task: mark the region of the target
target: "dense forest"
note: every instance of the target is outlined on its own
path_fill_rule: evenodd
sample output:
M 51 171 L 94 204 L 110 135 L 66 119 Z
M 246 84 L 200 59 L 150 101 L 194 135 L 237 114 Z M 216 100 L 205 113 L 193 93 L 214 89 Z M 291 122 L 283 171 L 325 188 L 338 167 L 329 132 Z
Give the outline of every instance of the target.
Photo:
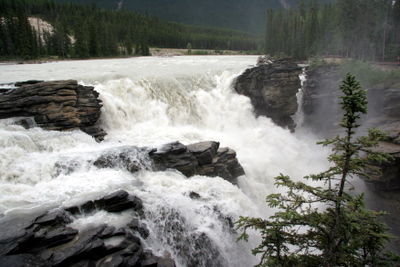
M 269 8 L 263 11 L 265 15 L 263 23 L 265 38 L 261 35 L 237 30 L 186 25 L 161 19 L 157 16 L 137 13 L 122 8 L 123 0 L 107 1 L 115 7 L 111 9 L 102 9 L 94 2 L 87 4 L 88 0 L 75 0 L 83 3 L 67 2 L 63 0 L 1 0 L 0 5 L 0 57 L 28 59 L 55 55 L 66 58 L 112 57 L 122 55 L 149 55 L 149 47 L 181 48 L 250 51 L 257 53 L 264 52 L 275 57 L 292 57 L 296 59 L 307 59 L 314 56 L 337 55 L 363 60 L 384 61 L 395 61 L 400 55 L 400 0 L 340 0 L 334 1 L 302 0 L 278 1 L 293 4 L 284 8 Z M 37 17 L 49 22 L 54 28 L 49 32 L 36 32 L 28 21 L 28 17 Z M 238 1 L 225 10 L 242 10 L 235 6 L 242 2 Z M 215 1 L 215 7 L 223 7 L 225 0 Z M 233 12 L 229 19 L 240 21 Z M 205 7 L 208 0 L 199 6 Z M 243 19 L 252 20 L 250 15 Z M 297 1 L 297 6 L 292 5 Z M 117 3 L 122 4 L 117 8 Z
M 265 49 L 267 53 L 280 57 L 285 56 L 291 56 L 297 59 L 305 59 L 315 55 L 338 55 L 362 60 L 383 61 L 395 61 L 400 55 L 400 0 L 395 1 L 389 0 L 339 0 L 335 2 L 322 5 L 316 0 L 312 0 L 308 5 L 303 0 L 296 8 L 292 9 L 275 11 L 271 9 L 267 10 L 265 42 Z
M 69 1 L 83 4 L 96 3 L 99 7 L 107 9 L 121 9 L 136 12 L 142 14 L 154 15 L 162 19 L 192 25 L 207 27 L 213 27 L 226 28 L 260 34 L 263 34 L 265 29 L 265 11 L 269 8 L 276 10 L 284 8 L 296 7 L 300 0 L 203 0 L 199 1 L 187 0 L 113 0 L 54 0 L 58 2 L 65 2 Z M 325 3 L 332 2 L 335 0 L 320 0 L 320 3 Z M 308 2 L 312 0 L 304 0 Z
M 261 50 L 263 36 L 234 30 L 193 26 L 162 20 L 154 16 L 144 15 L 123 10 L 112 10 L 100 9 L 95 3 L 84 5 L 73 3 L 58 3 L 52 0 L 1 0 L 0 5 L 1 26 L 0 31 L 0 57 L 30 59 L 44 56 L 55 55 L 62 57 L 84 58 L 93 57 L 111 57 L 123 54 L 128 55 L 134 54 L 149 55 L 149 47 L 187 48 L 188 44 L 194 49 L 227 49 L 244 51 Z M 52 32 L 36 32 L 28 21 L 28 17 L 37 17 L 51 23 L 53 27 Z

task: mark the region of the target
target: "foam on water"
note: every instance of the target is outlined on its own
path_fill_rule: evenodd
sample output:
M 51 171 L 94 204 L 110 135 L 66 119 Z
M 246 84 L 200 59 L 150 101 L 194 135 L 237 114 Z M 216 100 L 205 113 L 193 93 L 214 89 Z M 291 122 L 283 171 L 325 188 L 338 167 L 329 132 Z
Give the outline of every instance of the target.
M 249 252 L 256 244 L 235 243 L 236 236 L 227 225 L 242 215 L 267 217 L 270 213 L 264 202 L 266 195 L 275 192 L 273 177 L 283 173 L 294 178 L 324 170 L 327 164 L 325 160 L 328 151 L 315 145 L 315 140 L 302 134 L 292 134 L 287 130 L 276 126 L 267 118 L 254 118 L 249 98 L 234 93 L 232 86 L 235 78 L 246 68 L 256 62 L 256 57 L 237 57 L 232 56 L 215 57 L 146 58 L 62 62 L 37 65 L 22 65 L 0 66 L 0 83 L 32 79 L 77 79 L 83 84 L 95 86 L 103 103 L 101 125 L 108 133 L 104 142 L 98 143 L 82 132 L 52 132 L 35 128 L 28 130 L 13 124 L 8 120 L 0 120 L 0 214 L 24 212 L 34 209 L 46 209 L 59 206 L 67 207 L 100 197 L 122 188 L 143 199 L 150 236 L 146 243 L 162 255 L 162 248 L 166 248 L 182 267 L 188 259 L 171 241 L 177 236 L 172 231 L 176 225 L 171 224 L 171 219 L 184 227 L 182 231 L 186 236 L 205 234 L 219 253 L 218 260 L 225 266 L 252 266 L 258 262 Z M 171 141 L 179 141 L 186 144 L 209 140 L 220 142 L 220 146 L 234 149 L 247 174 L 239 178 L 239 186 L 235 186 L 220 178 L 197 176 L 188 179 L 176 171 L 156 172 L 143 171 L 133 174 L 121 169 L 99 169 L 89 163 L 105 149 L 128 145 L 156 147 Z M 101 212 L 93 217 L 80 219 L 74 223 L 77 228 L 84 228 L 98 221 L 108 221 L 116 225 L 123 223 L 130 217 L 123 214 L 114 218 L 105 218 L 106 214 Z M 191 191 L 201 195 L 199 199 L 190 197 Z M 188 244 L 195 248 L 197 244 Z

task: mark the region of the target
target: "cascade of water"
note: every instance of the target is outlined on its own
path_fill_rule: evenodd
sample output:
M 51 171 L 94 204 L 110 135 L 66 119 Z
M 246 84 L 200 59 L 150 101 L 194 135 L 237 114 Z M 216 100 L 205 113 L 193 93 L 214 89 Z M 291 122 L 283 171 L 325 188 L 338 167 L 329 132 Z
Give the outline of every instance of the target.
M 28 66 L 13 66 L 8 72 L 19 72 L 20 77 L 40 79 L 59 79 L 68 69 L 71 76 L 62 78 L 75 78 L 86 84 L 94 84 L 104 104 L 101 123 L 108 133 L 104 142 L 99 144 L 85 134 L 78 132 L 63 133 L 44 131 L 36 128 L 28 130 L 0 119 L 0 215 L 32 209 L 74 205 L 122 188 L 143 199 L 150 236 L 144 242 L 156 252 L 162 254 L 166 248 L 180 266 L 251 266 L 257 263 L 249 248 L 254 248 L 258 237 L 253 238 L 250 244 L 235 242 L 237 235 L 232 229 L 232 224 L 240 215 L 267 217 L 270 213 L 264 202 L 266 195 L 275 192 L 273 178 L 282 172 L 293 177 L 299 177 L 325 169 L 326 150 L 316 147 L 315 142 L 300 133 L 293 135 L 289 131 L 276 126 L 267 118 L 254 118 L 249 99 L 234 92 L 232 86 L 234 79 L 250 64 L 256 62 L 256 57 L 182 57 L 178 59 L 142 58 L 135 60 L 93 61 L 81 62 L 88 72 L 86 77 L 82 76 L 82 70 L 69 62 L 60 62 L 49 76 Z M 174 140 L 187 144 L 208 140 L 217 141 L 223 146 L 234 149 L 247 174 L 239 178 L 238 187 L 222 179 L 197 176 L 188 179 L 176 171 L 157 172 L 143 171 L 133 174 L 121 169 L 100 169 L 90 164 L 102 150 L 126 145 L 145 146 L 157 146 Z M 127 220 L 125 214 L 111 219 L 104 218 L 105 214 L 99 213 L 92 218 L 80 219 L 79 226 L 110 220 L 117 225 Z M 192 197 L 191 192 L 200 197 Z

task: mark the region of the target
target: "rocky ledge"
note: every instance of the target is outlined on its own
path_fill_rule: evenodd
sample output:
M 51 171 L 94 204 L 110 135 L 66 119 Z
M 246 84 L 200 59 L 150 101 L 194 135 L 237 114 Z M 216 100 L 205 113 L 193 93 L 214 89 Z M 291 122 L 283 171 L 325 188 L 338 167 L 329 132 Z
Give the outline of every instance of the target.
M 142 148 L 134 146 L 125 146 L 112 148 L 104 150 L 94 159 L 88 163 L 100 168 L 117 168 L 126 170 L 132 173 L 142 170 L 158 171 L 175 170 L 180 172 L 187 177 L 198 175 L 202 175 L 210 177 L 220 177 L 228 181 L 233 184 L 236 184 L 237 178 L 245 173 L 236 156 L 236 152 L 229 148 L 220 148 L 218 142 L 210 141 L 207 141 L 188 145 L 177 142 L 166 144 L 159 148 Z M 56 165 L 56 173 L 73 173 L 75 169 L 79 169 L 81 164 L 88 164 L 76 158 L 62 158 Z
M 157 257 L 143 247 L 142 243 L 149 235 L 146 225 L 142 222 L 143 208 L 141 200 L 135 196 L 129 195 L 126 191 L 120 190 L 102 198 L 87 202 L 77 206 L 62 208 L 26 215 L 7 216 L 0 219 L 0 267 L 26 267 L 71 266 L 126 267 L 130 266 L 153 267 L 174 267 L 176 263 L 166 254 L 162 257 Z M 110 213 L 125 212 L 131 212 L 132 220 L 124 226 L 118 228 L 102 223 L 98 223 L 94 226 L 78 230 L 73 227 L 73 222 L 83 216 L 89 216 L 100 211 L 105 211 Z
M 273 61 L 268 61 L 258 66 L 247 70 L 237 78 L 234 88 L 238 93 L 249 97 L 254 108 L 255 116 L 265 116 L 270 118 L 279 126 L 288 128 L 293 132 L 296 126 L 291 116 L 297 112 L 298 104 L 296 95 L 301 87 L 301 82 L 299 76 L 303 70 L 293 61 L 286 59 Z
M 98 99 L 99 93 L 94 90 L 95 87 L 79 85 L 76 80 L 50 81 L 33 81 L 15 83 L 15 88 L 4 90 L 0 93 L 0 119 L 16 117 L 28 117 L 21 122 L 27 127 L 36 126 L 49 130 L 66 131 L 79 129 L 92 136 L 99 141 L 103 140 L 106 133 L 96 125 L 101 113 L 101 100 Z

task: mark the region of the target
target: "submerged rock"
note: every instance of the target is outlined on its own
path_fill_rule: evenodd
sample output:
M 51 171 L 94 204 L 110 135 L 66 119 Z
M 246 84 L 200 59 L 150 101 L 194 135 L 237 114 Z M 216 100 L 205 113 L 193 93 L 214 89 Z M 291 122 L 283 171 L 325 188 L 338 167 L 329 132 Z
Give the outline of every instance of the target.
M 301 87 L 301 82 L 299 76 L 303 70 L 295 63 L 289 60 L 279 60 L 268 64 L 261 64 L 258 66 L 247 70 L 237 78 L 234 88 L 238 93 L 249 97 L 254 108 L 255 116 L 265 116 L 272 119 L 278 125 L 282 127 L 287 127 L 293 132 L 296 126 L 291 116 L 297 112 L 298 104 L 296 95 Z

